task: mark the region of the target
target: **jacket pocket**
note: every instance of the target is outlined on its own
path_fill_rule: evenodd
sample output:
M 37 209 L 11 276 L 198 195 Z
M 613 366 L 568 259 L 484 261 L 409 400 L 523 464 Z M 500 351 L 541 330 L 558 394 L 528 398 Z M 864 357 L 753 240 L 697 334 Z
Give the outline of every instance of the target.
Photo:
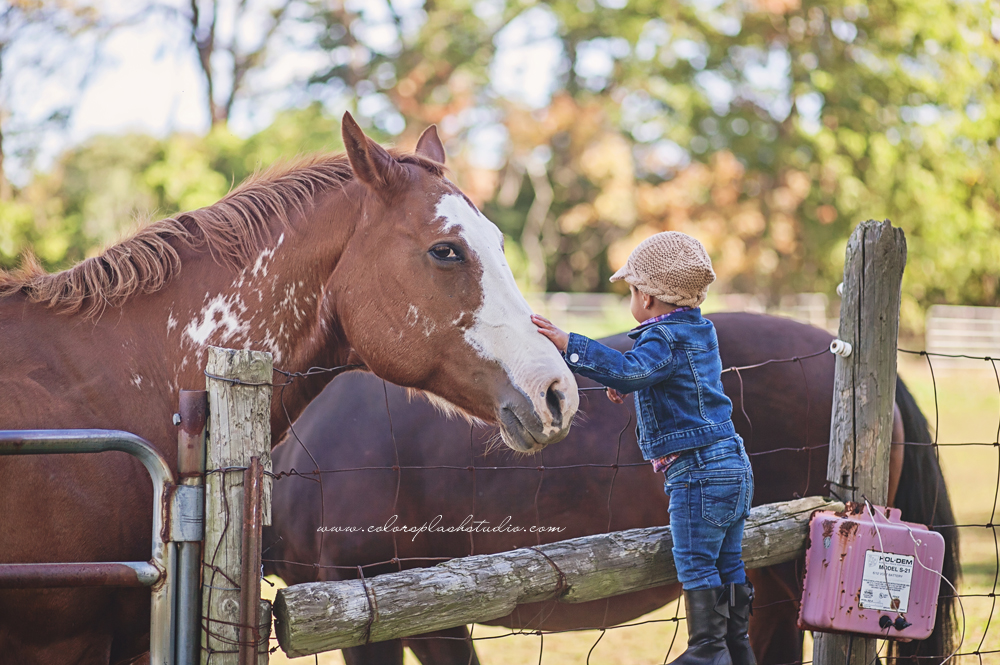
M 700 488 L 702 508 L 702 516 L 705 521 L 720 527 L 725 527 L 746 513 L 747 489 L 746 473 L 726 474 L 715 474 L 697 479 Z

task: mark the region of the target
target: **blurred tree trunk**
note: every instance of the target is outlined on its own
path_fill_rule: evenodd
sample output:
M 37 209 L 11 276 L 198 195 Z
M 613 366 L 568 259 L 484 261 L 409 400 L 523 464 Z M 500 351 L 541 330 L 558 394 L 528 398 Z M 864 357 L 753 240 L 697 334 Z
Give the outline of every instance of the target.
M 8 201 L 13 197 L 12 189 L 4 168 L 4 149 L 3 138 L 4 124 L 6 120 L 7 114 L 4 108 L 0 105 L 0 202 Z M 3 81 L 4 69 L 3 70 L 4 52 L 6 46 L 6 42 L 0 42 L 0 81 Z
M 5 115 L 0 108 L 0 202 L 9 201 L 12 197 L 12 189 L 4 168 L 3 135 L 3 120 Z
M 211 2 L 211 13 L 207 27 L 201 24 L 202 15 L 198 0 L 191 0 L 190 33 L 191 39 L 197 50 L 202 71 L 207 86 L 206 97 L 208 115 L 212 126 L 219 124 L 225 124 L 227 117 L 223 116 L 223 110 L 216 104 L 211 59 L 215 46 L 215 38 L 217 2 Z
M 0 35 L 0 83 L 4 82 L 5 71 L 4 66 L 7 48 L 15 32 L 13 24 L 15 16 L 15 6 L 8 6 L 0 16 L 0 24 L 4 27 Z M 4 136 L 4 126 L 8 117 L 8 112 L 0 99 L 0 202 L 9 201 L 13 195 L 12 188 L 5 169 L 4 160 L 5 153 L 3 140 Z
M 276 34 L 282 25 L 294 0 L 287 0 L 277 7 L 269 11 L 262 37 L 254 46 L 248 47 L 240 43 L 240 23 L 252 13 L 246 0 L 240 0 L 236 5 L 231 25 L 227 32 L 231 35 L 227 41 L 220 41 L 218 28 L 219 12 L 218 0 L 190 0 L 189 31 L 191 40 L 197 50 L 199 64 L 206 82 L 206 106 L 212 127 L 224 126 L 228 123 L 234 103 L 245 87 L 247 75 L 265 64 L 270 46 Z M 217 54 L 227 54 L 226 77 L 220 76 L 222 67 L 213 67 L 213 57 Z M 223 89 L 219 82 L 227 78 L 229 84 Z
M 542 242 L 545 224 L 554 198 L 554 192 L 550 182 L 545 164 L 532 156 L 526 164 L 526 170 L 534 191 L 534 200 L 528 211 L 520 240 L 527 259 L 529 282 L 540 292 L 546 292 L 548 283 L 547 278 L 546 252 Z
M 0 5 L 0 91 L 14 95 L 14 80 L 38 82 L 64 72 L 67 58 L 72 57 L 86 62 L 81 74 L 71 74 L 68 82 L 64 77 L 60 82 L 62 88 L 81 92 L 98 61 L 96 46 L 101 40 L 100 36 L 88 45 L 79 38 L 99 29 L 104 37 L 117 26 L 103 20 L 98 11 L 86 0 L 64 0 L 48 2 L 41 0 L 22 0 Z M 25 108 L 17 104 L 17 100 L 0 97 L 0 201 L 10 200 L 14 193 L 8 175 L 11 139 L 28 132 L 39 133 L 41 129 L 65 129 L 73 110 L 73 102 L 46 109 L 47 116 L 25 119 L 19 112 Z M 39 146 L 21 141 L 21 151 L 33 156 Z M 11 54 L 13 45 L 20 46 L 20 59 L 12 64 Z

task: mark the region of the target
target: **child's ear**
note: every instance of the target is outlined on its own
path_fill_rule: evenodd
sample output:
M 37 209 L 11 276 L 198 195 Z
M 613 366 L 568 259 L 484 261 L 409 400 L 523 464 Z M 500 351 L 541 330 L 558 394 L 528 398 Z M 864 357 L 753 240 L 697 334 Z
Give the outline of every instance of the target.
M 650 309 L 654 306 L 655 299 L 653 296 L 643 293 L 643 303 L 645 309 Z

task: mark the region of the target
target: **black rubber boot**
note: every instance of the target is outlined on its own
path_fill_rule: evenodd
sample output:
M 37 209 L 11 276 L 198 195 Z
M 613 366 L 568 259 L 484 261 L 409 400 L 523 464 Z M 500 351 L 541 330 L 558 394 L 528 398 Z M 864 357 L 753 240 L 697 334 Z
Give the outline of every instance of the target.
M 748 632 L 749 618 L 752 613 L 752 605 L 754 597 L 754 590 L 752 585 L 749 581 L 745 584 L 732 584 L 728 586 L 729 615 L 726 640 L 733 665 L 758 665 L 751 647 Z
M 729 588 L 722 586 L 714 588 L 684 591 L 688 632 L 688 649 L 669 665 L 733 665 L 726 642 L 727 623 L 729 614 Z

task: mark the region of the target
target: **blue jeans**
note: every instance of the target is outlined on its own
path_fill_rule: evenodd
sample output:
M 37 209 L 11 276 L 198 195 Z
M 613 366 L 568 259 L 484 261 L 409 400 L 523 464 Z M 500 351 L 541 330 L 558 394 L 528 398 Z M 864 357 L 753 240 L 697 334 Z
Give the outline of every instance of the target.
M 664 488 L 669 498 L 670 523 L 673 540 L 673 554 L 679 581 L 685 590 L 706 589 L 732 583 L 742 584 L 747 581 L 742 558 L 742 539 L 745 520 L 749 513 L 753 494 L 753 472 L 739 435 L 685 452 L 667 469 Z

